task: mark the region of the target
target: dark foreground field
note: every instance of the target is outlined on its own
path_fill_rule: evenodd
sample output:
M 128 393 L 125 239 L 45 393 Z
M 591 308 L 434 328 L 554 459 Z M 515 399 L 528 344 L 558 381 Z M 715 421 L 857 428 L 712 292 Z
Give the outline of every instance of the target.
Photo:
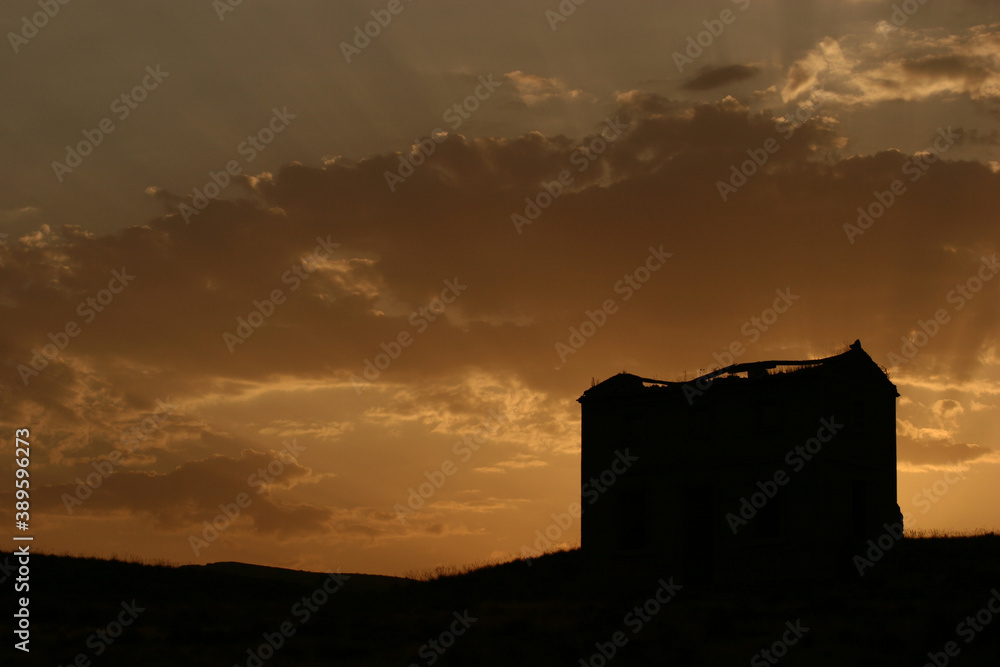
M 172 665 L 267 666 L 298 665 L 771 665 L 1000 665 L 1000 614 L 988 609 L 1000 610 L 1000 535 L 974 537 L 905 539 L 894 548 L 896 561 L 876 564 L 863 578 L 782 585 L 669 588 L 669 573 L 643 575 L 626 582 L 615 572 L 586 575 L 577 552 L 554 553 L 527 564 L 515 562 L 431 581 L 421 581 L 354 575 L 347 578 L 233 564 L 180 568 L 36 554 L 31 560 L 31 654 L 12 651 L 11 602 L 3 613 L 4 665 Z M 2 584 L 7 601 L 13 575 Z

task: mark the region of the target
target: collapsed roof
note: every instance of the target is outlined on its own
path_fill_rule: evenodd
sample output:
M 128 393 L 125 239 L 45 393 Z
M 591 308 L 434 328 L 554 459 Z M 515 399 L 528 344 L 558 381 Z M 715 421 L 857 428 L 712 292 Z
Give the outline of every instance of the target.
M 884 369 L 876 364 L 861 347 L 860 341 L 856 340 L 845 352 L 824 358 L 804 360 L 774 360 L 738 363 L 717 369 L 688 381 L 667 381 L 645 378 L 623 372 L 591 387 L 577 401 L 616 395 L 639 393 L 651 389 L 663 390 L 688 388 L 703 389 L 720 380 L 735 380 L 746 382 L 766 381 L 777 376 L 808 375 L 817 372 L 828 372 L 853 371 L 859 368 L 868 368 L 867 375 L 876 380 L 880 377 L 894 394 L 898 395 L 895 386 L 890 382 Z

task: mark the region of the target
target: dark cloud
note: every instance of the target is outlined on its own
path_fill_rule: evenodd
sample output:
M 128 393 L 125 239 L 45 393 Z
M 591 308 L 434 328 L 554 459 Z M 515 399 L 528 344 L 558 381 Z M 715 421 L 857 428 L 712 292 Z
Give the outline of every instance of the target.
M 169 531 L 199 530 L 205 520 L 210 522 L 224 512 L 220 505 L 249 518 L 253 531 L 262 535 L 285 536 L 326 531 L 334 514 L 332 509 L 278 501 L 273 496 L 273 488 L 287 488 L 310 479 L 313 472 L 293 459 L 287 452 L 244 450 L 238 459 L 218 455 L 186 462 L 165 474 L 120 470 L 107 461 L 81 473 L 80 478 L 85 483 L 90 476 L 94 480 L 89 487 L 80 487 L 79 483 L 48 485 L 39 489 L 36 507 L 41 512 L 64 512 L 88 516 L 124 513 L 151 520 L 159 528 Z M 104 480 L 99 479 L 98 466 L 107 471 Z
M 958 144 L 966 144 L 995 147 L 1000 145 L 1000 131 L 997 130 L 985 131 L 974 128 L 968 129 L 959 127 L 955 131 L 960 137 Z
M 932 79 L 964 79 L 971 85 L 978 84 L 991 76 L 991 70 L 988 63 L 980 58 L 958 55 L 949 55 L 945 56 L 925 56 L 915 59 L 908 59 L 901 62 L 903 69 L 907 73 Z
M 994 450 L 974 444 L 952 442 L 946 439 L 914 439 L 902 435 L 897 438 L 897 457 L 898 461 L 920 466 L 969 464 L 992 454 Z
M 94 239 L 66 227 L 0 248 L 2 296 L 17 307 L 19 326 L 0 335 L 9 400 L 63 409 L 81 383 L 106 381 L 120 390 L 137 387 L 141 376 L 155 375 L 167 395 L 196 395 L 221 379 L 262 380 L 275 373 L 306 377 L 348 377 L 403 331 L 419 338 L 389 371 L 398 380 L 474 367 L 514 372 L 570 394 L 628 350 L 643 351 L 638 361 L 673 372 L 704 366 L 713 350 L 739 336 L 740 323 L 766 307 L 775 289 L 789 286 L 803 296 L 773 343 L 807 340 L 822 349 L 859 337 L 881 362 L 916 321 L 946 306 L 949 289 L 977 271 L 982 256 L 998 246 L 991 211 L 997 210 L 997 175 L 976 162 L 937 161 L 913 184 L 905 170 L 912 157 L 896 152 L 840 159 L 838 134 L 819 117 L 793 128 L 729 101 L 666 114 L 674 103 L 650 95 L 624 98 L 619 120 L 629 128 L 608 142 L 603 125 L 580 141 L 532 134 L 512 139 L 470 139 L 452 135 L 392 193 L 384 175 L 399 168 L 400 155 L 378 155 L 350 165 L 337 162 L 317 169 L 293 164 L 255 183 L 260 202 L 215 200 L 188 224 L 176 212 L 142 226 Z M 984 298 L 956 316 L 963 324 L 945 329 L 922 357 L 968 368 L 996 321 Z M 620 298 L 621 310 L 558 379 L 539 370 L 560 365 L 553 346 L 606 298 Z M 904 179 L 908 191 L 852 245 L 843 229 L 895 179 Z M 27 387 L 20 383 L 18 369 L 72 320 L 82 331 Z M 613 288 L 661 244 L 674 258 L 628 303 Z M 87 324 L 76 309 L 123 269 L 135 279 Z M 277 289 L 285 298 L 259 328 L 230 352 L 226 340 Z M 467 286 L 444 317 L 423 318 L 419 334 L 411 316 L 445 290 L 448 280 Z M 511 215 L 525 216 L 528 200 L 543 200 L 562 171 L 573 182 L 519 234 Z M 331 261 L 294 283 L 289 272 L 321 243 L 337 243 Z M 747 163 L 754 173 L 724 202 L 717 186 Z M 770 139 L 779 148 L 760 169 L 748 161 Z M 887 269 L 912 278 L 890 288 L 874 289 Z M 641 336 L 659 329 L 671 345 L 649 347 Z
M 694 77 L 690 79 L 680 87 L 684 90 L 699 91 L 715 89 L 731 84 L 745 81 L 760 73 L 760 67 L 735 64 L 716 68 L 709 67 L 702 70 Z

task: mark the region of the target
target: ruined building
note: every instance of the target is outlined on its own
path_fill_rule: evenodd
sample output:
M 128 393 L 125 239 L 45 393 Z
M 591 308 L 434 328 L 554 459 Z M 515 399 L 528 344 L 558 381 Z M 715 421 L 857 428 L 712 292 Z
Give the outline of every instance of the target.
M 852 555 L 862 552 L 864 543 L 901 521 L 896 496 L 895 386 L 856 340 L 843 354 L 815 360 L 738 363 L 687 382 L 664 382 L 621 373 L 591 387 L 578 399 L 582 406 L 582 551 L 587 559 L 611 566 L 650 565 L 688 582 L 745 581 L 826 576 L 853 570 Z M 614 463 L 625 454 L 632 457 L 628 466 Z

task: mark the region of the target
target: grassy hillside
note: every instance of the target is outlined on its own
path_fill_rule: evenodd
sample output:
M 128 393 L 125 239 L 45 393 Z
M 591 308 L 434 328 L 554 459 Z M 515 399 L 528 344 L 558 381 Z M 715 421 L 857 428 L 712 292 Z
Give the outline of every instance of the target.
M 578 551 L 554 553 L 528 563 L 519 561 L 425 581 L 358 575 L 331 579 L 325 575 L 231 563 L 178 567 L 60 556 L 32 555 L 31 588 L 32 640 L 30 657 L 18 652 L 3 664 L 60 665 L 269 665 L 581 665 L 769 665 L 925 665 L 935 653 L 940 666 L 1000 665 L 1000 613 L 989 612 L 987 604 L 1000 586 L 1000 534 L 971 537 L 905 539 L 895 547 L 896 560 L 877 564 L 864 576 L 849 580 L 668 590 L 669 573 L 585 572 Z M 0 623 L 10 646 L 12 631 L 9 611 Z

